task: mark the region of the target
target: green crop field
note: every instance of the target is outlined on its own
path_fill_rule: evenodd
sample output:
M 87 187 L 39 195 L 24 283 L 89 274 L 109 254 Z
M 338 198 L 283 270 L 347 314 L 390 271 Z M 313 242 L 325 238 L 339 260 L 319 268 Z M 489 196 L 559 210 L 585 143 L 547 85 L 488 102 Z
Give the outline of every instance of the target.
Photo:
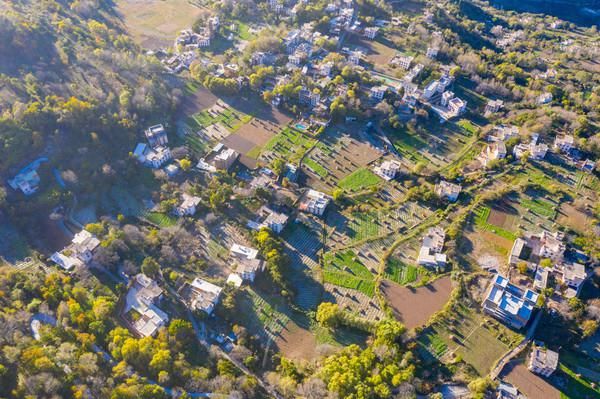
M 315 144 L 315 139 L 307 136 L 298 130 L 290 127 L 285 127 L 280 133 L 275 136 L 264 146 L 263 151 L 273 151 L 278 157 L 283 158 L 290 162 L 298 161 L 306 152 L 310 148 Z
M 527 198 L 520 199 L 520 204 L 524 207 L 530 210 L 536 214 L 550 219 L 554 219 L 556 212 L 552 203 L 536 198 L 529 199 Z
M 353 192 L 362 190 L 369 187 L 379 184 L 382 180 L 380 178 L 368 169 L 362 168 L 355 171 L 338 182 L 339 187 L 347 191 Z
M 375 287 L 374 276 L 358 259 L 355 253 L 351 251 L 333 254 L 326 254 L 324 259 L 325 265 L 323 272 L 323 279 L 325 283 L 329 283 L 343 287 L 357 290 L 364 293 L 369 296 L 374 296 Z
M 235 111 L 230 108 L 227 108 L 218 112 L 214 111 L 205 110 L 191 116 L 188 120 L 188 125 L 199 128 L 203 128 L 216 123 L 219 123 L 231 132 L 235 132 L 242 126 L 252 120 L 252 116 L 241 113 L 242 112 Z
M 162 228 L 169 227 L 173 226 L 177 224 L 177 218 L 163 213 L 155 212 L 149 212 L 141 216 L 150 222 Z
M 327 177 L 328 175 L 328 171 L 321 165 L 312 159 L 307 157 L 303 162 L 303 163 L 318 175 L 323 178 Z
M 408 265 L 401 261 L 395 258 L 390 258 L 386 266 L 385 272 L 386 278 L 397 283 L 401 285 L 405 285 L 413 282 L 417 280 L 420 275 L 427 273 L 426 270 L 416 266 Z

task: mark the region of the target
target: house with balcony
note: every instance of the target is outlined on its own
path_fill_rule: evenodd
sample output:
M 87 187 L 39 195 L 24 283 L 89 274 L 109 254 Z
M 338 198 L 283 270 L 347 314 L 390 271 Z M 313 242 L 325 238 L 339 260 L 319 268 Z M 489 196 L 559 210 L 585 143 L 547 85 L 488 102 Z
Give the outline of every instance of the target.
M 494 317 L 504 323 L 516 329 L 521 329 L 528 323 L 536 306 L 539 295 L 530 289 L 524 290 L 510 283 L 508 279 L 500 274 L 496 274 L 493 278 L 482 305 L 484 312 Z
M 178 291 L 188 309 L 195 311 L 201 311 L 209 315 L 211 315 L 219 301 L 222 290 L 222 288 L 203 279 L 199 278 L 195 278 L 191 283 L 186 282 Z
M 166 325 L 169 320 L 168 315 L 163 311 L 157 307 L 163 295 L 163 291 L 154 280 L 143 274 L 139 274 L 134 277 L 127 293 L 123 310 L 123 315 L 129 322 L 130 327 L 137 336 L 146 337 L 155 335 L 159 328 Z
M 324 213 L 330 201 L 330 197 L 323 193 L 312 189 L 309 189 L 303 197 L 299 205 L 299 210 L 303 212 L 311 213 L 318 216 L 322 216 Z

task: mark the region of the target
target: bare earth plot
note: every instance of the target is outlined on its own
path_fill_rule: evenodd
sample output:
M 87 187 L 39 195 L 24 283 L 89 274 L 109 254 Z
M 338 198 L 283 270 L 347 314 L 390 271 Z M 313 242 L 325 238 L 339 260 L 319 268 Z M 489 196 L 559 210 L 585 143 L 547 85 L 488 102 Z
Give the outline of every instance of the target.
M 522 364 L 511 364 L 507 365 L 504 369 L 502 378 L 514 385 L 527 397 L 533 399 L 561 399 L 561 393 L 554 387 L 542 378 L 531 372 Z
M 580 232 L 584 232 L 589 226 L 592 220 L 589 216 L 582 212 L 577 209 L 573 204 L 567 203 L 563 203 L 560 207 L 558 213 L 558 223 L 561 225 L 567 225 L 575 230 Z
M 374 299 L 358 291 L 337 286 L 332 284 L 326 283 L 325 285 L 326 293 L 323 300 L 325 302 L 337 303 L 342 309 L 346 309 L 357 314 L 360 317 L 373 321 L 380 320 L 385 318 L 385 314 Z
M 316 357 L 317 353 L 316 351 L 317 343 L 315 335 L 309 330 L 300 326 L 296 323 L 290 320 L 276 338 L 275 343 L 280 352 L 287 358 L 298 360 L 310 360 Z
M 257 158 L 263 146 L 273 137 L 278 133 L 278 129 L 270 124 L 255 118 L 241 127 L 237 132 L 226 137 L 223 142 L 226 146 L 235 150 L 241 154 L 240 160 L 242 164 L 251 169 L 257 168 Z
M 117 11 L 120 15 L 123 22 L 129 32 L 142 47 L 152 49 L 157 49 L 163 47 L 170 46 L 173 42 L 179 31 L 190 27 L 200 15 L 208 11 L 192 4 L 187 0 L 116 0 Z
M 350 134 L 331 129 L 322 140 L 304 160 L 303 167 L 308 176 L 307 185 L 321 191 L 329 192 L 335 187 L 340 180 L 354 172 L 358 169 L 368 165 L 382 156 L 382 152 L 374 146 L 367 140 L 359 134 L 353 132 Z
M 395 315 L 408 329 L 410 329 L 424 325 L 434 313 L 440 310 L 448 300 L 452 289 L 452 280 L 449 276 L 441 278 L 426 286 L 417 288 L 411 288 L 403 287 L 387 280 L 383 281 L 381 287 L 383 293 L 392 308 Z

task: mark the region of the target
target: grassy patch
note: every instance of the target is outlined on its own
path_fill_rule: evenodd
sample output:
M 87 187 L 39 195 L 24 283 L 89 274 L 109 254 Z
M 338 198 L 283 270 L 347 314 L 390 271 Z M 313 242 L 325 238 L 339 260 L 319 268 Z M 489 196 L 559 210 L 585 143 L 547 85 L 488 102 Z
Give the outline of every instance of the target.
M 349 236 L 355 241 L 360 241 L 364 239 L 379 235 L 380 227 L 378 223 L 378 214 L 372 212 L 366 213 L 356 212 L 352 214 L 352 218 L 348 224 Z
M 591 398 L 600 396 L 600 387 L 592 388 L 591 382 L 581 376 L 569 366 L 562 362 L 559 365 L 559 370 L 563 373 L 566 378 L 566 384 L 561 387 L 561 399 Z
M 252 120 L 252 116 L 241 113 L 230 108 L 227 108 L 220 111 L 205 110 L 193 115 L 192 117 L 188 119 L 188 124 L 195 125 L 199 128 L 203 128 L 216 123 L 219 123 L 232 132 L 237 131 L 242 126 Z
M 376 175 L 368 169 L 362 168 L 355 171 L 338 182 L 339 187 L 347 191 L 359 191 L 366 188 L 371 187 L 380 183 L 381 179 Z
M 401 285 L 405 285 L 413 282 L 417 280 L 419 276 L 425 272 L 418 267 L 406 264 L 403 262 L 395 258 L 390 258 L 386 266 L 385 273 L 386 278 L 397 283 Z
M 303 162 L 305 166 L 309 167 L 312 171 L 321 177 L 324 178 L 328 176 L 328 171 L 321 165 L 312 159 L 307 157 Z
M 253 159 L 257 159 L 259 157 L 262 150 L 262 147 L 260 146 L 255 146 L 249 151 L 245 154 L 248 157 Z
M 280 133 L 275 136 L 265 145 L 264 150 L 273 151 L 278 157 L 283 158 L 290 162 L 297 162 L 306 152 L 310 148 L 314 145 L 315 139 L 308 137 L 298 130 L 290 127 L 286 127 Z
M 513 241 L 517 238 L 516 234 L 512 232 L 495 225 L 488 223 L 488 219 L 491 211 L 490 207 L 480 206 L 473 211 L 475 218 L 474 217 L 475 224 L 479 229 L 489 231 L 499 236 L 507 239 Z
M 369 296 L 374 296 L 375 287 L 374 276 L 360 261 L 354 252 L 349 250 L 349 251 L 333 254 L 325 254 L 325 266 L 323 272 L 323 279 L 325 283 L 330 283 L 338 286 L 357 290 L 364 293 Z
M 162 228 L 170 227 L 177 224 L 177 219 L 173 216 L 162 213 L 156 212 L 147 212 L 143 217 L 150 222 Z
M 553 204 L 549 202 L 536 198 L 529 199 L 527 198 L 520 199 L 520 204 L 524 207 L 528 209 L 536 214 L 550 219 L 554 219 L 556 212 L 555 212 Z

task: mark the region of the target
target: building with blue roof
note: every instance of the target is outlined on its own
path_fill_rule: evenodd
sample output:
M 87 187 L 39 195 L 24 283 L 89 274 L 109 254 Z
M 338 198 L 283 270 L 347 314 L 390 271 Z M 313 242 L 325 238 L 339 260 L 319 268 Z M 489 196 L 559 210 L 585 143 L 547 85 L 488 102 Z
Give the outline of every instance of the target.
M 539 295 L 533 291 L 528 289 L 524 291 L 518 287 L 510 283 L 507 278 L 497 273 L 494 277 L 482 305 L 484 312 L 498 319 L 504 323 L 514 328 L 519 329 L 525 326 L 531 317 L 536 305 Z

